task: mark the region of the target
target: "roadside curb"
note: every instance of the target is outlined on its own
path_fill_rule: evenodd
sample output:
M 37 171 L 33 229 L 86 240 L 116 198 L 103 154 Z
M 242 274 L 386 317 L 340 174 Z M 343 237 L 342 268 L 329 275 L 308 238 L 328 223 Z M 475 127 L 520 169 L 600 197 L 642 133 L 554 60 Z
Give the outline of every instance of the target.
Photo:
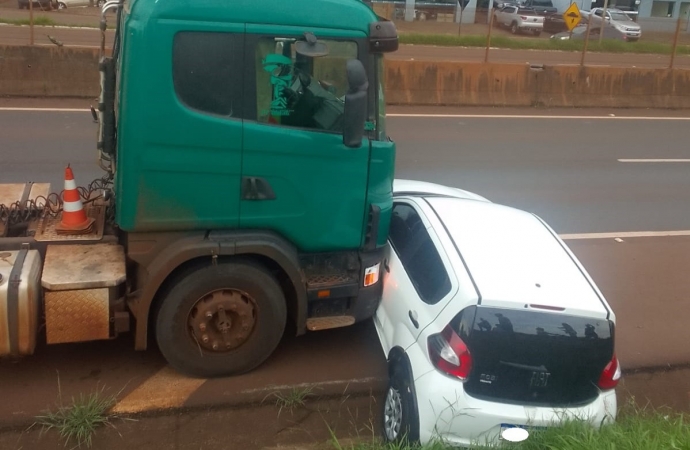
M 144 402 L 136 402 L 125 407 L 121 406 L 126 397 L 119 399 L 115 405 L 109 410 L 109 414 L 113 414 L 125 418 L 152 418 L 168 416 L 200 411 L 246 409 L 269 406 L 275 404 L 280 396 L 285 396 L 296 390 L 303 390 L 310 393 L 305 398 L 305 403 L 317 403 L 337 399 L 347 400 L 371 396 L 379 396 L 384 393 L 387 385 L 387 379 L 373 377 L 354 380 L 343 380 L 285 385 L 267 385 L 260 388 L 248 389 L 233 393 L 221 393 L 211 401 L 205 401 L 201 399 L 195 399 L 193 395 L 180 406 L 166 407 L 148 407 Z M 37 412 L 32 416 L 26 415 L 0 424 L 0 433 L 22 431 L 35 424 L 35 417 L 43 412 Z M 168 392 L 161 391 L 149 397 L 148 405 L 155 404 L 166 398 Z

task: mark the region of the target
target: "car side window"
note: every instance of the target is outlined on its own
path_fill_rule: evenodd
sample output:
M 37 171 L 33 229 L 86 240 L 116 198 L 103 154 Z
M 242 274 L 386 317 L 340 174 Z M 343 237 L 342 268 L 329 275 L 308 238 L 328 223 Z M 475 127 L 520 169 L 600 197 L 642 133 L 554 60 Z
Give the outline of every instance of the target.
M 403 266 L 412 283 L 415 287 L 420 298 L 426 303 L 432 305 L 436 304 L 451 291 L 451 282 L 445 267 L 437 249 L 417 211 L 411 205 L 399 203 L 394 205 L 390 228 L 389 239 Z

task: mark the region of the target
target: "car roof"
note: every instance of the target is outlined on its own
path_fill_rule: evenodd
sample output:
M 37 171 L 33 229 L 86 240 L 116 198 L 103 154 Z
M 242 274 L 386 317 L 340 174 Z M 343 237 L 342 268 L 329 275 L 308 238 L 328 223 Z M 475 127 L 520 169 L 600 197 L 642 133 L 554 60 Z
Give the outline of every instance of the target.
M 460 189 L 427 182 L 402 179 L 395 179 L 393 185 L 394 196 L 417 196 L 421 197 L 436 196 L 459 198 L 489 202 L 486 198 L 474 193 Z
M 470 201 L 464 199 L 435 197 L 426 199 L 441 220 L 454 243 L 475 283 L 483 302 L 496 306 L 524 308 L 526 304 L 533 304 L 564 307 L 572 313 L 589 314 L 592 310 L 605 315 L 607 311 L 594 288 L 552 230 L 539 218 L 531 213 L 494 203 Z

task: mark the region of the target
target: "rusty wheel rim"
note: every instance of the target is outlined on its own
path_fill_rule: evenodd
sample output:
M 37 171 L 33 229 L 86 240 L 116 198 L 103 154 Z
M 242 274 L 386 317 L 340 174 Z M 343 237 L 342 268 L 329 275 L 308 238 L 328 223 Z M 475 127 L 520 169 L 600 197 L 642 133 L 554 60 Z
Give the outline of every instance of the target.
M 191 337 L 204 351 L 215 353 L 225 353 L 237 349 L 248 340 L 255 328 L 257 308 L 254 299 L 246 293 L 232 289 L 221 289 L 209 293 L 199 299 L 189 311 L 187 323 Z

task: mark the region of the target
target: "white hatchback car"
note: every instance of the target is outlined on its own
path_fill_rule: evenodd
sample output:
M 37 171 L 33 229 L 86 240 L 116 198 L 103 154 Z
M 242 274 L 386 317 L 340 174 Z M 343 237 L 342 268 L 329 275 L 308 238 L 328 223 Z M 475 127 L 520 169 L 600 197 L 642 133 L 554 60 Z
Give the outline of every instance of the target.
M 454 445 L 497 444 L 504 429 L 515 427 L 547 427 L 569 416 L 589 420 L 595 426 L 615 420 L 617 407 L 615 389 L 621 373 L 614 349 L 615 316 L 600 291 L 573 254 L 549 226 L 533 214 L 496 204 L 469 192 L 428 183 L 396 179 L 394 206 L 384 276 L 383 298 L 374 320 L 382 347 L 388 359 L 390 380 L 384 404 L 383 431 L 388 441 L 410 440 L 425 443 L 437 439 Z

